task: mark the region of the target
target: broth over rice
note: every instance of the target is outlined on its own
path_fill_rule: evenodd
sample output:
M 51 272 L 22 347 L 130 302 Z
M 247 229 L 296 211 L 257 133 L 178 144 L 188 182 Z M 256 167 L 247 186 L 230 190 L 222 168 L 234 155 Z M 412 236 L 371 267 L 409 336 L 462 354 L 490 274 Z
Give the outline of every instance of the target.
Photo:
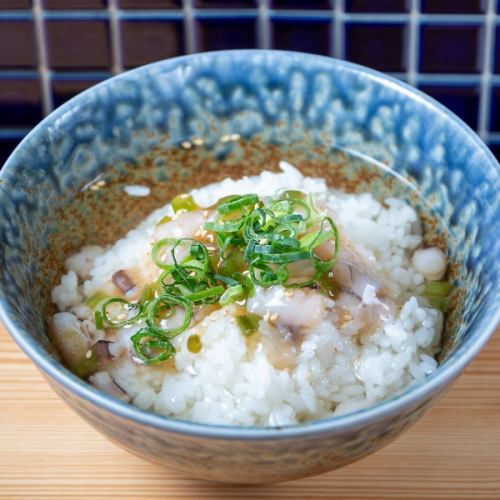
M 423 248 L 422 226 L 415 210 L 402 199 L 388 198 L 381 203 L 370 194 L 348 194 L 328 189 L 323 179 L 305 177 L 291 165 L 281 161 L 281 173 L 268 172 L 234 181 L 230 179 L 178 196 L 110 247 L 87 246 L 65 261 L 67 272 L 52 292 L 52 300 L 59 310 L 52 318 L 50 334 L 66 365 L 98 388 L 142 408 L 183 419 L 216 424 L 281 426 L 353 411 L 393 395 L 436 370 L 443 320 L 451 285 L 443 279 L 447 266 L 446 256 L 438 247 Z

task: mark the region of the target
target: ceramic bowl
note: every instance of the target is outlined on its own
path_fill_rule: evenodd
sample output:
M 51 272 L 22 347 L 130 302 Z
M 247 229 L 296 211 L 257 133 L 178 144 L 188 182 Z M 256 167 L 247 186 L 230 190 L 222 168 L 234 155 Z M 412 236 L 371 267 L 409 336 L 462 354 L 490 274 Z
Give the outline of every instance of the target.
M 383 447 L 419 419 L 438 400 L 490 337 L 500 316 L 499 164 L 473 131 L 441 105 L 403 83 L 366 68 L 325 57 L 287 52 L 242 50 L 193 55 L 155 63 L 107 80 L 61 106 L 29 133 L 7 161 L 0 174 L 0 314 L 7 329 L 61 398 L 96 429 L 131 452 L 184 474 L 212 480 L 251 483 L 281 481 L 321 473 L 347 464 Z M 51 313 L 50 290 L 63 268 L 64 257 L 86 242 L 111 242 L 174 194 L 209 182 L 275 167 L 280 158 L 288 159 L 307 174 L 323 175 L 331 185 L 350 190 L 373 190 L 378 196 L 395 190 L 435 218 L 434 237 L 446 237 L 457 292 L 454 311 L 449 318 L 441 364 L 432 375 L 392 398 L 355 413 L 300 425 L 280 428 L 237 427 L 195 424 L 146 412 L 101 393 L 68 371 L 60 362 L 46 336 L 46 317 Z M 152 194 L 144 198 L 129 197 L 122 188 L 125 184 L 149 185 Z

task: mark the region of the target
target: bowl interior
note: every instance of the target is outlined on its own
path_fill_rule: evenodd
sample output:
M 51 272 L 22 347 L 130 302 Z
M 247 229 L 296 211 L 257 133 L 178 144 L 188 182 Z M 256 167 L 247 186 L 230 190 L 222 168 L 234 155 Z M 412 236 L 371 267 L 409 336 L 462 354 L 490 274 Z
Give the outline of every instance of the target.
M 46 337 L 46 318 L 51 312 L 50 291 L 63 270 L 64 258 L 86 243 L 111 243 L 174 195 L 211 182 L 277 169 L 279 159 L 286 159 L 305 174 L 326 177 L 329 186 L 355 192 L 372 191 L 380 200 L 390 194 L 405 197 L 423 214 L 429 242 L 445 246 L 452 260 L 451 276 L 458 287 L 453 310 L 449 317 L 442 362 L 460 354 L 481 330 L 491 323 L 499 308 L 499 200 L 497 194 L 500 185 L 498 163 L 469 128 L 433 101 L 375 72 L 327 58 L 280 52 L 237 51 L 190 56 L 151 65 L 109 80 L 68 102 L 45 120 L 23 141 L 2 170 L 0 178 L 0 286 L 2 307 L 26 338 L 32 338 L 52 356 L 56 356 Z M 127 196 L 122 187 L 133 184 L 148 185 L 152 194 L 143 198 Z

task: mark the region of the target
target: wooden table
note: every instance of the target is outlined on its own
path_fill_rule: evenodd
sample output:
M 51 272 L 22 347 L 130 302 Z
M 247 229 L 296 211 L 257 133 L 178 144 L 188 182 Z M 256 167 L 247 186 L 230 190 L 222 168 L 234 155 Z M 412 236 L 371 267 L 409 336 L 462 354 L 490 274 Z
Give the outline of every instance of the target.
M 259 498 L 404 499 L 414 498 L 459 499 L 485 498 L 500 499 L 500 330 L 462 376 L 442 402 L 401 438 L 378 453 L 340 470 L 317 477 L 269 486 L 239 486 L 214 484 L 187 478 L 143 461 L 113 445 L 66 407 L 51 391 L 34 367 L 0 325 L 0 498 L 65 498 L 237 498 Z

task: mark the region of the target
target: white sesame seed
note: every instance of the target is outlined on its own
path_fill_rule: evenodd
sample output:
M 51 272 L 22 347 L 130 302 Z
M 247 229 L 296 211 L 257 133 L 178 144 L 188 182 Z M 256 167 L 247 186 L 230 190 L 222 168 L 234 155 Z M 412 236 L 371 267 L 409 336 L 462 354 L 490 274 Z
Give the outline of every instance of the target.
M 192 146 L 191 142 L 187 141 L 183 141 L 181 144 L 181 146 L 185 149 L 190 149 Z
M 208 218 L 209 212 L 208 210 L 204 210 L 203 212 L 203 216 L 206 218 L 207 216 Z
M 86 358 L 88 359 L 91 358 L 92 355 L 92 351 L 90 349 L 86 352 L 85 357 Z
M 275 322 L 279 317 L 280 316 L 276 313 L 273 314 L 269 316 L 271 317 L 269 319 L 273 322 Z
M 196 146 L 202 146 L 204 142 L 203 139 L 196 137 L 192 139 L 193 144 Z

